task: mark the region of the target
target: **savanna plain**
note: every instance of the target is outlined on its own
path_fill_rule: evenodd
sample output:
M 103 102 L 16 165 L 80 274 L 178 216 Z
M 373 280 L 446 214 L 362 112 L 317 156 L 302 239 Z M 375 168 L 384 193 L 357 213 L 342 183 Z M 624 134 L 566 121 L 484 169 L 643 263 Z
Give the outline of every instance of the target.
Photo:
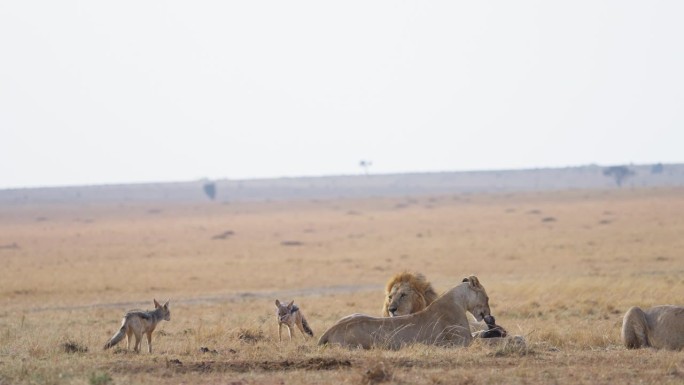
M 465 194 L 384 198 L 249 202 L 79 204 L 73 203 L 3 205 L 0 209 L 0 384 L 379 384 L 684 384 L 684 352 L 625 349 L 620 340 L 621 317 L 630 306 L 684 305 L 684 189 L 638 188 L 497 194 Z M 316 338 L 343 316 L 354 313 L 380 315 L 385 281 L 403 270 L 422 272 L 439 292 L 455 286 L 467 275 L 476 275 L 487 290 L 497 323 L 527 340 L 527 349 L 510 349 L 476 342 L 465 349 L 415 345 L 399 350 L 350 350 L 332 346 L 318 347 Z M 146 340 L 139 354 L 126 351 L 125 341 L 105 352 L 101 346 L 119 329 L 123 313 L 131 308 L 153 309 L 152 300 L 170 301 L 171 321 L 162 321 L 153 335 L 153 354 L 147 353 Z M 304 339 L 297 329 L 292 340 L 278 338 L 274 300 L 295 300 L 317 337 Z

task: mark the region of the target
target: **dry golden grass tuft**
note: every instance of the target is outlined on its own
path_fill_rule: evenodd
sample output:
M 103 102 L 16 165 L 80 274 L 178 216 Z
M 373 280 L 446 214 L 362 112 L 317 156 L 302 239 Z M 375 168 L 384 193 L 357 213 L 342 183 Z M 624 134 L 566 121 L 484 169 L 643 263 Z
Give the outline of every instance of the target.
M 369 362 L 365 363 L 366 369 L 362 371 L 361 379 L 361 383 L 368 385 L 372 385 L 385 382 L 392 381 L 393 377 L 391 364 L 385 361 L 381 360 L 372 360 Z
M 171 384 L 175 383 L 246 384 L 315 383 L 483 384 L 612 383 L 681 384 L 684 379 L 684 352 L 624 349 L 619 337 L 622 316 L 629 307 L 672 303 L 681 305 L 684 281 L 681 251 L 684 245 L 684 195 L 682 190 L 637 189 L 620 191 L 578 191 L 498 195 L 389 198 L 384 199 L 151 206 L 139 204 L 75 206 L 59 205 L 3 207 L 0 219 L 0 245 L 13 245 L 0 250 L 0 384 Z M 418 345 L 395 351 L 361 351 L 317 346 L 316 339 L 340 317 L 357 312 L 379 315 L 383 298 L 382 286 L 389 276 L 404 269 L 423 272 L 439 292 L 448 289 L 469 274 L 476 274 L 487 289 L 497 323 L 526 340 L 526 348 L 478 343 L 464 349 L 449 349 Z M 152 309 L 152 299 L 170 300 L 171 322 L 162 321 L 153 335 L 153 354 L 129 352 L 123 340 L 114 350 L 102 351 L 103 344 L 118 330 L 123 312 L 131 308 Z M 307 318 L 317 338 L 309 339 L 294 331 L 293 340 L 278 341 L 273 299 L 294 299 Z

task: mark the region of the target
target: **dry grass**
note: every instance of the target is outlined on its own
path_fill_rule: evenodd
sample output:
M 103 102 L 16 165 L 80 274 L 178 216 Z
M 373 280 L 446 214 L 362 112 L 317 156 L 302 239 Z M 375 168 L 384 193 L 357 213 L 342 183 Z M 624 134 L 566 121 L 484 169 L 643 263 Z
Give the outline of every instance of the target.
M 680 303 L 684 292 L 684 190 L 581 191 L 504 195 L 417 197 L 383 199 L 160 206 L 130 204 L 78 206 L 58 205 L 1 207 L 0 216 L 0 247 L 0 261 L 0 384 L 230 383 L 235 384 L 323 383 L 363 384 L 611 383 L 682 384 L 684 380 L 684 352 L 623 349 L 619 340 L 620 319 L 629 306 Z M 319 346 L 296 331 L 294 340 L 278 342 L 273 300 L 296 299 L 317 336 L 342 316 L 357 312 L 380 314 L 383 284 L 390 275 L 403 269 L 422 271 L 439 291 L 451 287 L 468 274 L 477 274 L 487 289 L 497 321 L 511 333 L 527 337 L 527 351 L 475 344 L 465 349 L 445 349 L 419 345 L 396 351 L 355 351 Z M 153 338 L 154 353 L 129 354 L 121 348 L 102 352 L 102 345 L 118 328 L 122 312 L 133 307 L 152 308 L 152 298 L 171 301 L 172 321 L 161 323 Z

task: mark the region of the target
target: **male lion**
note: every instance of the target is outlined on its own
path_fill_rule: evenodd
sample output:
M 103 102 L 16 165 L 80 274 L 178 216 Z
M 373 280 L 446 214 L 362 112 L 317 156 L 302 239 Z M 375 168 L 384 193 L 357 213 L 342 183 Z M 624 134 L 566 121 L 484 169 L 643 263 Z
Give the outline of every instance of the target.
M 437 298 L 437 294 L 430 284 L 422 274 L 413 274 L 408 272 L 404 272 L 395 275 L 387 282 L 385 292 L 385 300 L 383 306 L 382 315 L 385 317 L 391 317 L 410 314 L 423 310 Z
M 331 344 L 337 344 L 347 347 L 360 347 L 368 349 L 374 346 L 393 349 L 398 349 L 405 345 L 416 343 L 432 344 L 446 346 L 468 346 L 472 340 L 469 323 L 465 312 L 469 311 L 481 322 L 485 316 L 491 315 L 486 290 L 480 283 L 477 277 L 471 276 L 464 279 L 462 283 L 449 290 L 422 311 L 408 315 L 393 317 L 376 317 L 360 314 L 355 314 L 341 319 L 324 333 L 318 341 L 318 345 Z
M 635 349 L 643 347 L 652 347 L 658 349 L 664 348 L 674 350 L 679 350 L 684 349 L 684 307 L 669 305 L 663 305 L 650 308 L 645 311 L 638 307 L 633 307 L 628 310 L 623 318 L 622 335 L 622 339 L 626 347 L 631 349 Z

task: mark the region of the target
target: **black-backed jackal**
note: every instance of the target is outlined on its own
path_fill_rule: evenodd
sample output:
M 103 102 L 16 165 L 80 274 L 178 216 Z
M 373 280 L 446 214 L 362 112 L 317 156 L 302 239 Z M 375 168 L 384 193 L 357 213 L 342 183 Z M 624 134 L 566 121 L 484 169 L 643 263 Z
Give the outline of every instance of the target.
M 302 333 L 313 337 L 313 332 L 299 308 L 294 304 L 294 300 L 284 306 L 277 298 L 275 301 L 278 326 L 279 340 L 282 340 L 281 335 L 283 325 L 287 326 L 290 340 L 292 339 L 292 329 L 296 325 Z
M 130 348 L 131 336 L 135 335 L 135 342 L 134 351 L 139 352 L 143 333 L 146 334 L 148 343 L 148 352 L 152 353 L 152 347 L 151 343 L 152 333 L 155 329 L 158 323 L 163 320 L 170 321 L 169 301 L 161 306 L 154 298 L 154 303 L 155 309 L 151 311 L 133 310 L 126 312 L 123 318 L 121 327 L 117 333 L 103 346 L 105 350 L 115 345 L 123 339 L 124 335 L 127 337 L 127 350 Z

